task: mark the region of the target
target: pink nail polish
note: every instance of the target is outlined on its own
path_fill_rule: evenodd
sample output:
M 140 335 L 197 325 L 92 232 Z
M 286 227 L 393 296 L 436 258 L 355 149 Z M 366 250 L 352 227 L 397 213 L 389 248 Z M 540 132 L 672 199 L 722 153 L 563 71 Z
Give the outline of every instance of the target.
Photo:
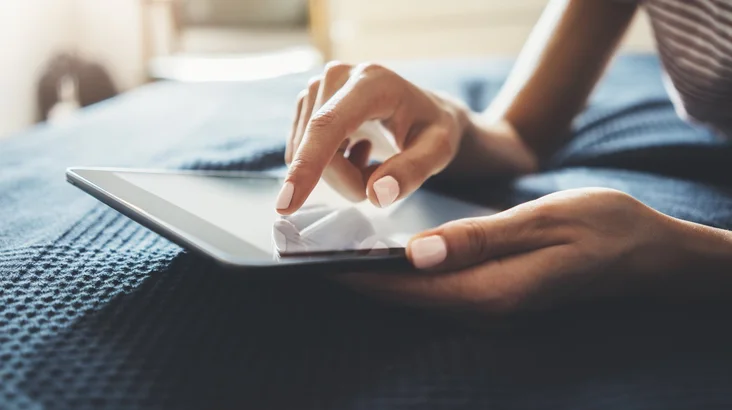
M 413 240 L 409 246 L 411 251 L 412 262 L 417 268 L 422 269 L 434 266 L 444 261 L 447 255 L 447 248 L 444 240 L 441 236 L 435 235 Z
M 396 179 L 391 176 L 384 176 L 373 183 L 373 188 L 380 206 L 380 207 L 384 208 L 390 205 L 395 201 L 399 194 L 399 185 Z
M 276 209 L 285 209 L 289 207 L 292 200 L 293 195 L 294 191 L 294 185 L 290 182 L 286 182 L 281 189 L 276 200 Z

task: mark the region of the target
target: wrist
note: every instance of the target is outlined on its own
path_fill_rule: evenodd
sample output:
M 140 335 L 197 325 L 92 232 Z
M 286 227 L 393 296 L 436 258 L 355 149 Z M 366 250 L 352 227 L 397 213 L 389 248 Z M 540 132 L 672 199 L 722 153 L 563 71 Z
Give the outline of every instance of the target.
M 442 101 L 447 111 L 453 116 L 459 133 L 460 143 L 454 159 L 444 172 L 450 176 L 488 178 L 520 175 L 537 172 L 539 163 L 538 158 L 521 137 L 514 126 L 504 119 L 490 119 L 483 114 L 474 112 L 463 102 L 451 96 L 438 92 L 433 92 L 434 96 Z
M 732 286 L 732 232 L 670 217 L 667 217 L 671 228 L 669 234 L 674 238 L 672 248 L 667 251 L 666 257 L 674 261 L 673 267 L 669 270 L 670 276 L 668 286 L 679 290 L 678 294 L 688 298 L 707 298 L 723 294 L 728 295 Z
M 479 114 L 471 113 L 466 135 L 476 139 L 476 144 L 487 150 L 492 150 L 500 155 L 507 160 L 507 164 L 514 174 L 527 174 L 536 172 L 539 168 L 539 159 L 535 153 L 525 142 L 515 127 L 507 119 L 501 119 L 493 121 L 489 121 L 483 116 Z
M 463 113 L 461 143 L 455 159 L 451 165 L 452 170 L 462 174 L 467 174 L 489 177 L 514 176 L 532 173 L 538 171 L 538 159 L 523 141 L 515 129 L 509 122 L 504 120 L 488 121 L 482 116 L 466 109 Z
M 683 269 L 692 269 L 698 272 L 714 273 L 723 271 L 732 274 L 732 231 L 720 229 L 672 218 L 675 222 L 675 232 L 679 239 L 677 244 L 681 257 Z

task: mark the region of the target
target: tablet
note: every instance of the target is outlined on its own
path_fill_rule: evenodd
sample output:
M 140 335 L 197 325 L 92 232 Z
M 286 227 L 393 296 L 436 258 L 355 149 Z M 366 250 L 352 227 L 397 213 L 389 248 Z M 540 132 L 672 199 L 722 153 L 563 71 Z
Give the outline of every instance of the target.
M 321 181 L 300 210 L 289 216 L 280 216 L 275 212 L 274 203 L 283 181 L 277 176 L 265 173 L 202 171 L 171 171 L 107 168 L 78 168 L 68 168 L 66 175 L 69 182 L 125 215 L 183 247 L 207 256 L 229 267 L 248 269 L 304 265 L 327 265 L 359 270 L 408 268 L 404 246 L 412 235 L 454 219 L 490 215 L 496 210 L 421 189 L 384 210 L 367 201 L 351 203 Z

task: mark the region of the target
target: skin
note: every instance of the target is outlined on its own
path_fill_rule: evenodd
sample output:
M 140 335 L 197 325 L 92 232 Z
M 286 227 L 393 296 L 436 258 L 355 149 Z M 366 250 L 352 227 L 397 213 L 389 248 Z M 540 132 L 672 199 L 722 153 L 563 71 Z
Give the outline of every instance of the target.
M 351 65 L 333 62 L 301 93 L 286 153 L 289 170 L 286 179 L 295 189 L 289 207 L 277 211 L 286 215 L 298 210 L 321 177 L 353 201 L 367 199 L 379 206 L 372 184 L 388 175 L 398 181 L 400 199 L 417 189 L 425 180 L 439 172 L 458 179 L 518 175 L 537 171 L 539 161 L 567 141 L 572 120 L 583 107 L 636 12 L 636 4 L 610 1 L 558 0 L 549 4 L 499 96 L 484 113 L 471 113 L 461 102 L 417 87 L 386 68 L 375 64 Z M 489 217 L 454 221 L 416 236 L 407 246 L 407 255 L 417 266 L 415 240 L 435 236 L 443 240 L 448 254 L 442 262 L 425 270 L 423 275 L 349 274 L 338 279 L 358 290 L 416 306 L 471 310 L 483 314 L 555 305 L 584 299 L 636 293 L 671 299 L 693 294 L 704 297 L 718 293 L 730 280 L 732 268 L 732 236 L 730 232 L 675 219 L 655 211 L 622 192 L 603 189 L 580 189 L 553 194 Z M 351 144 L 348 137 L 367 120 L 379 120 L 392 135 L 398 152 L 379 165 L 368 166 L 372 142 L 366 140 Z
M 386 273 L 350 274 L 338 276 L 337 280 L 360 291 L 412 306 L 484 314 L 501 314 L 522 310 L 534 310 L 597 299 L 631 295 L 654 299 L 661 302 L 699 300 L 722 294 L 732 283 L 729 273 L 732 266 L 732 233 L 679 220 L 657 212 L 622 192 L 608 189 L 591 188 L 561 191 L 488 217 L 457 220 L 423 233 L 418 236 L 441 235 L 449 246 L 445 262 L 416 275 L 397 275 Z

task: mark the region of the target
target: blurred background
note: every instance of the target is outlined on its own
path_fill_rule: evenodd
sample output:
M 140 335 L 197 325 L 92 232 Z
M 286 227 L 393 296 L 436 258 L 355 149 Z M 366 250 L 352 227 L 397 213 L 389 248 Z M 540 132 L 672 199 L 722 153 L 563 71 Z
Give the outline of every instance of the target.
M 141 0 L 0 0 L 0 139 L 46 119 L 51 125 L 72 120 L 79 107 L 87 106 L 152 81 L 249 81 L 309 70 L 333 58 L 348 62 L 454 58 L 516 55 L 546 4 L 545 0 Z M 653 51 L 653 40 L 645 15 L 639 15 L 622 47 L 631 51 Z

